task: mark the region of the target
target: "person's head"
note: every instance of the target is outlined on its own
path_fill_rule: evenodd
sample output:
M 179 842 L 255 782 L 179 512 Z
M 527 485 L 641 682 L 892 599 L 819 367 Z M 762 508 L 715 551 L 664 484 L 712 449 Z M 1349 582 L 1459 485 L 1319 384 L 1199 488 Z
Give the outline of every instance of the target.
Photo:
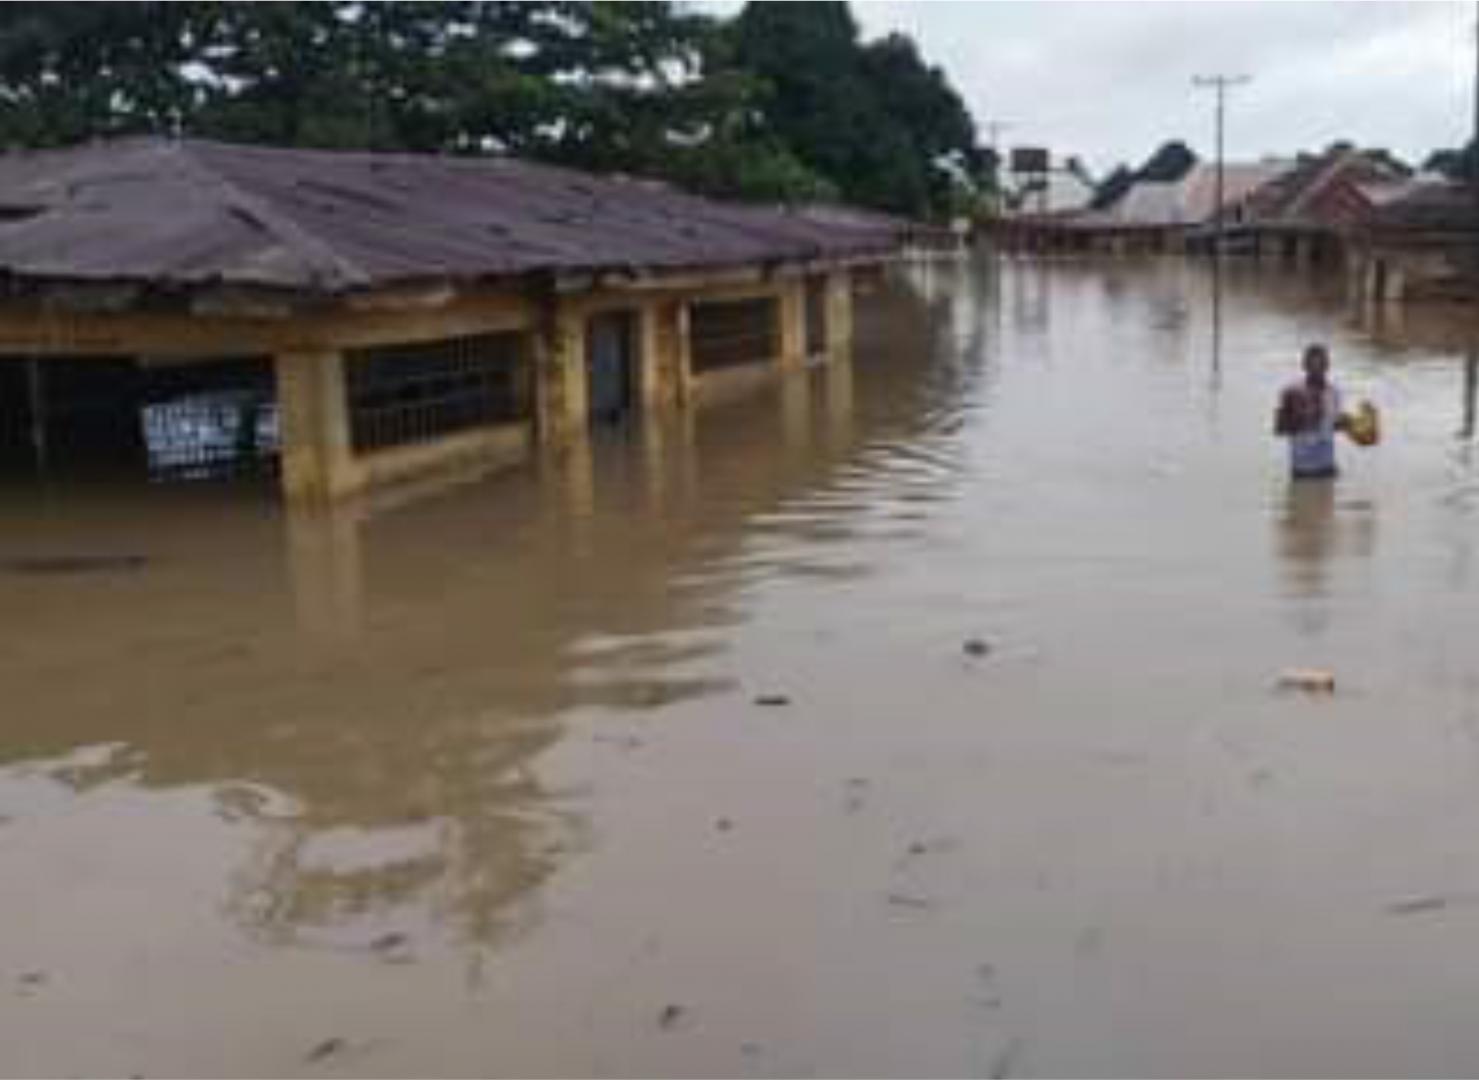
M 1305 348 L 1302 359 L 1302 366 L 1308 382 L 1315 384 L 1322 384 L 1326 379 L 1330 363 L 1328 351 L 1324 345 L 1315 342 Z

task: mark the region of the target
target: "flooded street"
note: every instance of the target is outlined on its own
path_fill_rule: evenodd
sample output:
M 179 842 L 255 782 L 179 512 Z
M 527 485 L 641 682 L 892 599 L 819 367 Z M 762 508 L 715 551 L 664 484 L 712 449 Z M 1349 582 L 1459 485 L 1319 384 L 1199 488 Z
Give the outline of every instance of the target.
M 937 267 L 859 301 L 856 362 L 532 469 L 412 491 L 329 514 L 289 514 L 269 492 L 201 486 L 5 488 L 0 495 L 0 863 L 0 1073 L 7 1075 L 1442 1075 L 1474 1070 L 1479 970 L 1466 951 L 1479 927 L 1479 457 L 1465 435 L 1464 329 L 1420 309 L 1365 325 L 1307 278 L 1232 274 L 1215 336 L 1204 268 L 1170 261 Z M 1290 489 L 1282 446 L 1268 434 L 1275 396 L 1308 340 L 1328 340 L 1348 402 L 1368 396 L 1384 410 L 1385 444 L 1368 452 L 1342 443 L 1342 480 Z M 1289 666 L 1333 669 L 1334 696 L 1278 693 L 1278 673 Z

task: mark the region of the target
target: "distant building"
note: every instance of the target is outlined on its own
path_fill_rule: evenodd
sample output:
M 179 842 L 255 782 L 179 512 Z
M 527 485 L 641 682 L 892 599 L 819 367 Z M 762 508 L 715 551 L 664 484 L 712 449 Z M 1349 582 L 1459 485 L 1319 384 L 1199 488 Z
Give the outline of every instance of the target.
M 1418 176 L 1400 184 L 1364 189 L 1373 205 L 1351 236 L 1350 279 L 1353 293 L 1365 300 L 1387 302 L 1434 299 L 1479 300 L 1479 215 L 1471 186 L 1432 176 Z
M 1094 193 L 1094 185 L 1077 160 L 1073 158 L 1064 159 L 1055 164 L 1044 154 L 1038 161 L 1046 166 L 1040 171 L 1013 175 L 1008 188 L 1009 202 L 1015 214 L 1029 216 L 1048 214 L 1052 215 L 1076 212 L 1086 209 L 1091 203 Z
M 1003 234 L 1008 246 L 1026 246 L 1038 250 L 1122 253 L 1160 253 L 1185 251 L 1215 222 L 1218 208 L 1216 166 L 1199 162 L 1177 181 L 1136 181 L 1108 208 L 1039 215 L 1023 215 Z M 1246 218 L 1248 201 L 1255 191 L 1290 168 L 1289 162 L 1272 160 L 1253 163 L 1226 163 L 1223 172 L 1223 212 L 1225 222 L 1236 224 Z
M 1362 150 L 1346 145 L 1338 145 L 1320 154 L 1302 157 L 1291 169 L 1260 187 L 1248 198 L 1246 212 L 1229 235 L 1230 246 L 1260 257 L 1301 264 L 1336 266 L 1344 260 L 1353 232 L 1359 229 L 1380 205 L 1408 189 L 1412 185 L 1411 171 L 1383 152 Z

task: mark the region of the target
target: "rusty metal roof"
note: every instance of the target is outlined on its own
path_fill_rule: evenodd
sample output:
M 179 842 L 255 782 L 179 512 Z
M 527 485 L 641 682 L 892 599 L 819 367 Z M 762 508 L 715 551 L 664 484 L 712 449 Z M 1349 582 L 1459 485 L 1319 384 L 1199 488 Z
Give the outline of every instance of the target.
M 1473 191 L 1468 185 L 1447 181 L 1419 180 L 1397 195 L 1382 202 L 1371 215 L 1367 223 L 1370 231 L 1394 233 L 1430 231 L 1450 234 L 1455 238 L 1479 228 L 1479 216 L 1476 212 Z
M 540 271 L 670 271 L 782 261 L 887 254 L 903 241 L 899 232 L 705 199 L 648 181 L 594 175 L 510 159 L 272 148 L 141 136 L 69 148 L 0 155 L 0 275 L 26 280 L 123 281 L 185 287 L 220 283 L 330 294 L 411 281 L 488 278 Z

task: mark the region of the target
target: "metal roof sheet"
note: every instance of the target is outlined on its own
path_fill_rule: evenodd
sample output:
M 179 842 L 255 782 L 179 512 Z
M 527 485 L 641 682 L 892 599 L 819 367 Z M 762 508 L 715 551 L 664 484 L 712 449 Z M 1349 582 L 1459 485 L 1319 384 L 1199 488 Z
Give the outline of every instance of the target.
M 542 271 L 671 270 L 885 253 L 902 241 L 899 232 L 700 198 L 654 182 L 594 175 L 510 159 L 289 149 L 143 137 L 106 141 L 72 148 L 0 155 L 0 273 L 27 279 L 120 280 L 182 286 L 218 283 L 332 293 L 414 280 L 478 278 Z

